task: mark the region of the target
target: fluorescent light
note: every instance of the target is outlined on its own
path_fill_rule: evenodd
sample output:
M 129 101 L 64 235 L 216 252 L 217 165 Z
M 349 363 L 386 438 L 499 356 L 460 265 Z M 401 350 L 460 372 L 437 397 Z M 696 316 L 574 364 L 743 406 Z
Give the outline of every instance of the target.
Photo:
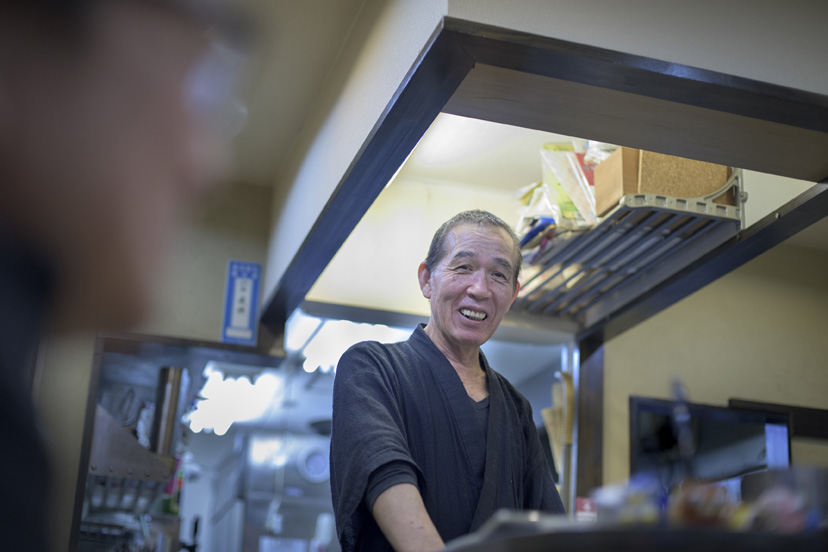
M 300 309 L 296 309 L 287 322 L 285 326 L 285 331 L 284 350 L 291 352 L 300 351 L 307 343 L 323 322 L 320 318 L 307 315 Z
M 287 464 L 289 457 L 287 453 L 287 444 L 285 440 L 279 437 L 273 437 L 258 436 L 251 438 L 249 452 L 250 450 L 250 460 L 253 465 L 266 466 L 277 468 L 285 466 Z
M 319 368 L 324 374 L 334 370 L 341 356 L 354 344 L 365 341 L 377 341 L 385 343 L 401 341 L 407 338 L 410 331 L 381 325 L 361 324 L 345 320 L 328 320 L 306 346 L 304 352 L 306 359 L 303 367 L 306 372 L 312 372 Z
M 220 370 L 215 369 L 208 365 L 204 372 L 207 379 L 199 394 L 200 399 L 196 401 L 195 409 L 187 415 L 190 429 L 195 433 L 212 430 L 216 435 L 224 435 L 234 423 L 254 420 L 263 416 L 269 408 L 278 402 L 283 388 L 283 380 L 270 371 L 266 370 L 257 375 L 253 381 L 244 376 L 236 378 L 225 378 Z

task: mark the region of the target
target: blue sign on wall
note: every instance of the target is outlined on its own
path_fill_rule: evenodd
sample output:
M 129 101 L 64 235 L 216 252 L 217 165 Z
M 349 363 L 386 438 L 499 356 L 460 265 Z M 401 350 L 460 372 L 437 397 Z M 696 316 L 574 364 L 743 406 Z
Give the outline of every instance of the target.
M 257 338 L 257 319 L 259 290 L 261 271 L 261 264 L 231 260 L 228 264 L 226 284 L 224 318 L 222 333 L 222 342 L 255 346 Z

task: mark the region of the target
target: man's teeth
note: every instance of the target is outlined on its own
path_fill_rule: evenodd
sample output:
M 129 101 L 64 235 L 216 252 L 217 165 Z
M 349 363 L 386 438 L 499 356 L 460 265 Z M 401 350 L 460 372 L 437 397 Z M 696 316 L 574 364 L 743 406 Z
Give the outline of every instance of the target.
M 487 315 L 484 313 L 474 311 L 467 309 L 461 309 L 461 314 L 468 318 L 475 320 L 481 321 L 485 319 Z

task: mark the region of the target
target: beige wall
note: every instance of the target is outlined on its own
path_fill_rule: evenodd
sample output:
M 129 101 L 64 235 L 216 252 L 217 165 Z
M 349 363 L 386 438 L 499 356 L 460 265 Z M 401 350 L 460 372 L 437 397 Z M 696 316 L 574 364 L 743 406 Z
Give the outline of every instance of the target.
M 725 405 L 730 397 L 819 408 L 828 408 L 828 340 L 825 336 L 828 316 L 828 253 L 782 245 L 768 252 L 657 315 L 607 343 L 605 349 L 604 452 L 604 479 L 605 483 L 622 481 L 629 476 L 628 398 L 631 394 L 669 398 L 671 380 L 678 376 L 685 384 L 691 401 Z M 818 443 L 796 442 L 792 450 L 794 463 L 828 463 L 828 449 Z
M 54 552 L 66 552 L 68 544 L 74 507 L 74 499 L 80 460 L 83 431 L 95 343 L 95 336 L 77 336 L 69 338 L 50 340 L 42 346 L 38 360 L 40 367 L 40 385 L 36 392 L 35 401 L 53 470 L 52 498 L 49 509 L 50 518 L 50 535 Z
M 743 187 L 748 196 L 748 200 L 743 206 L 745 217 L 745 227 L 751 226 L 781 206 L 792 200 L 814 185 L 810 182 L 752 171 L 743 170 Z
M 367 0 L 341 56 L 317 106 L 297 140 L 297 144 L 285 171 L 277 181 L 278 192 L 273 202 L 273 217 L 266 283 L 266 297 L 273 290 L 327 202 L 440 21 L 446 10 L 445 0 Z
M 307 296 L 307 300 L 414 314 L 429 315 L 429 305 L 419 289 L 417 271 L 420 263 L 425 259 L 432 236 L 439 226 L 458 212 L 478 208 L 490 211 L 514 226 L 517 221 L 520 203 L 508 193 L 413 177 L 399 177 L 383 191 L 318 280 Z
M 162 281 L 159 305 L 152 319 L 140 331 L 151 334 L 215 341 L 220 339 L 224 299 L 225 273 L 228 260 L 243 260 L 263 263 L 266 253 L 272 191 L 268 188 L 238 185 L 229 188 L 212 202 L 203 214 L 188 224 L 175 244 L 169 267 Z M 56 551 L 66 552 L 70 532 L 75 488 L 79 466 L 83 429 L 95 342 L 94 336 L 79 336 L 46 342 L 39 360 L 41 366 L 39 390 L 36 394 L 36 405 L 41 417 L 54 468 L 54 488 L 52 533 Z
M 273 189 L 265 187 L 237 184 L 216 197 L 198 217 L 185 227 L 176 240 L 171 261 L 162 282 L 160 298 L 152 318 L 139 330 L 143 333 L 213 341 L 220 341 L 221 335 L 227 263 L 231 259 L 266 264 L 271 204 Z

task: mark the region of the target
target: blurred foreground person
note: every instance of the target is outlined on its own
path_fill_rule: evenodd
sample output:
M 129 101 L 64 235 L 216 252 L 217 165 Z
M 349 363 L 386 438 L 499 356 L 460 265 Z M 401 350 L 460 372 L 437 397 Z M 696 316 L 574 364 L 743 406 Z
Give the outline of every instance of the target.
M 49 498 L 49 466 L 41 443 L 30 397 L 30 373 L 39 340 L 48 333 L 98 328 L 119 329 L 138 322 L 149 308 L 153 279 L 171 234 L 197 196 L 207 191 L 225 166 L 222 127 L 228 127 L 226 110 L 242 56 L 230 47 L 229 21 L 203 1 L 149 0 L 5 0 L 0 7 L 0 424 L 0 550 L 46 551 L 48 532 L 43 520 Z

